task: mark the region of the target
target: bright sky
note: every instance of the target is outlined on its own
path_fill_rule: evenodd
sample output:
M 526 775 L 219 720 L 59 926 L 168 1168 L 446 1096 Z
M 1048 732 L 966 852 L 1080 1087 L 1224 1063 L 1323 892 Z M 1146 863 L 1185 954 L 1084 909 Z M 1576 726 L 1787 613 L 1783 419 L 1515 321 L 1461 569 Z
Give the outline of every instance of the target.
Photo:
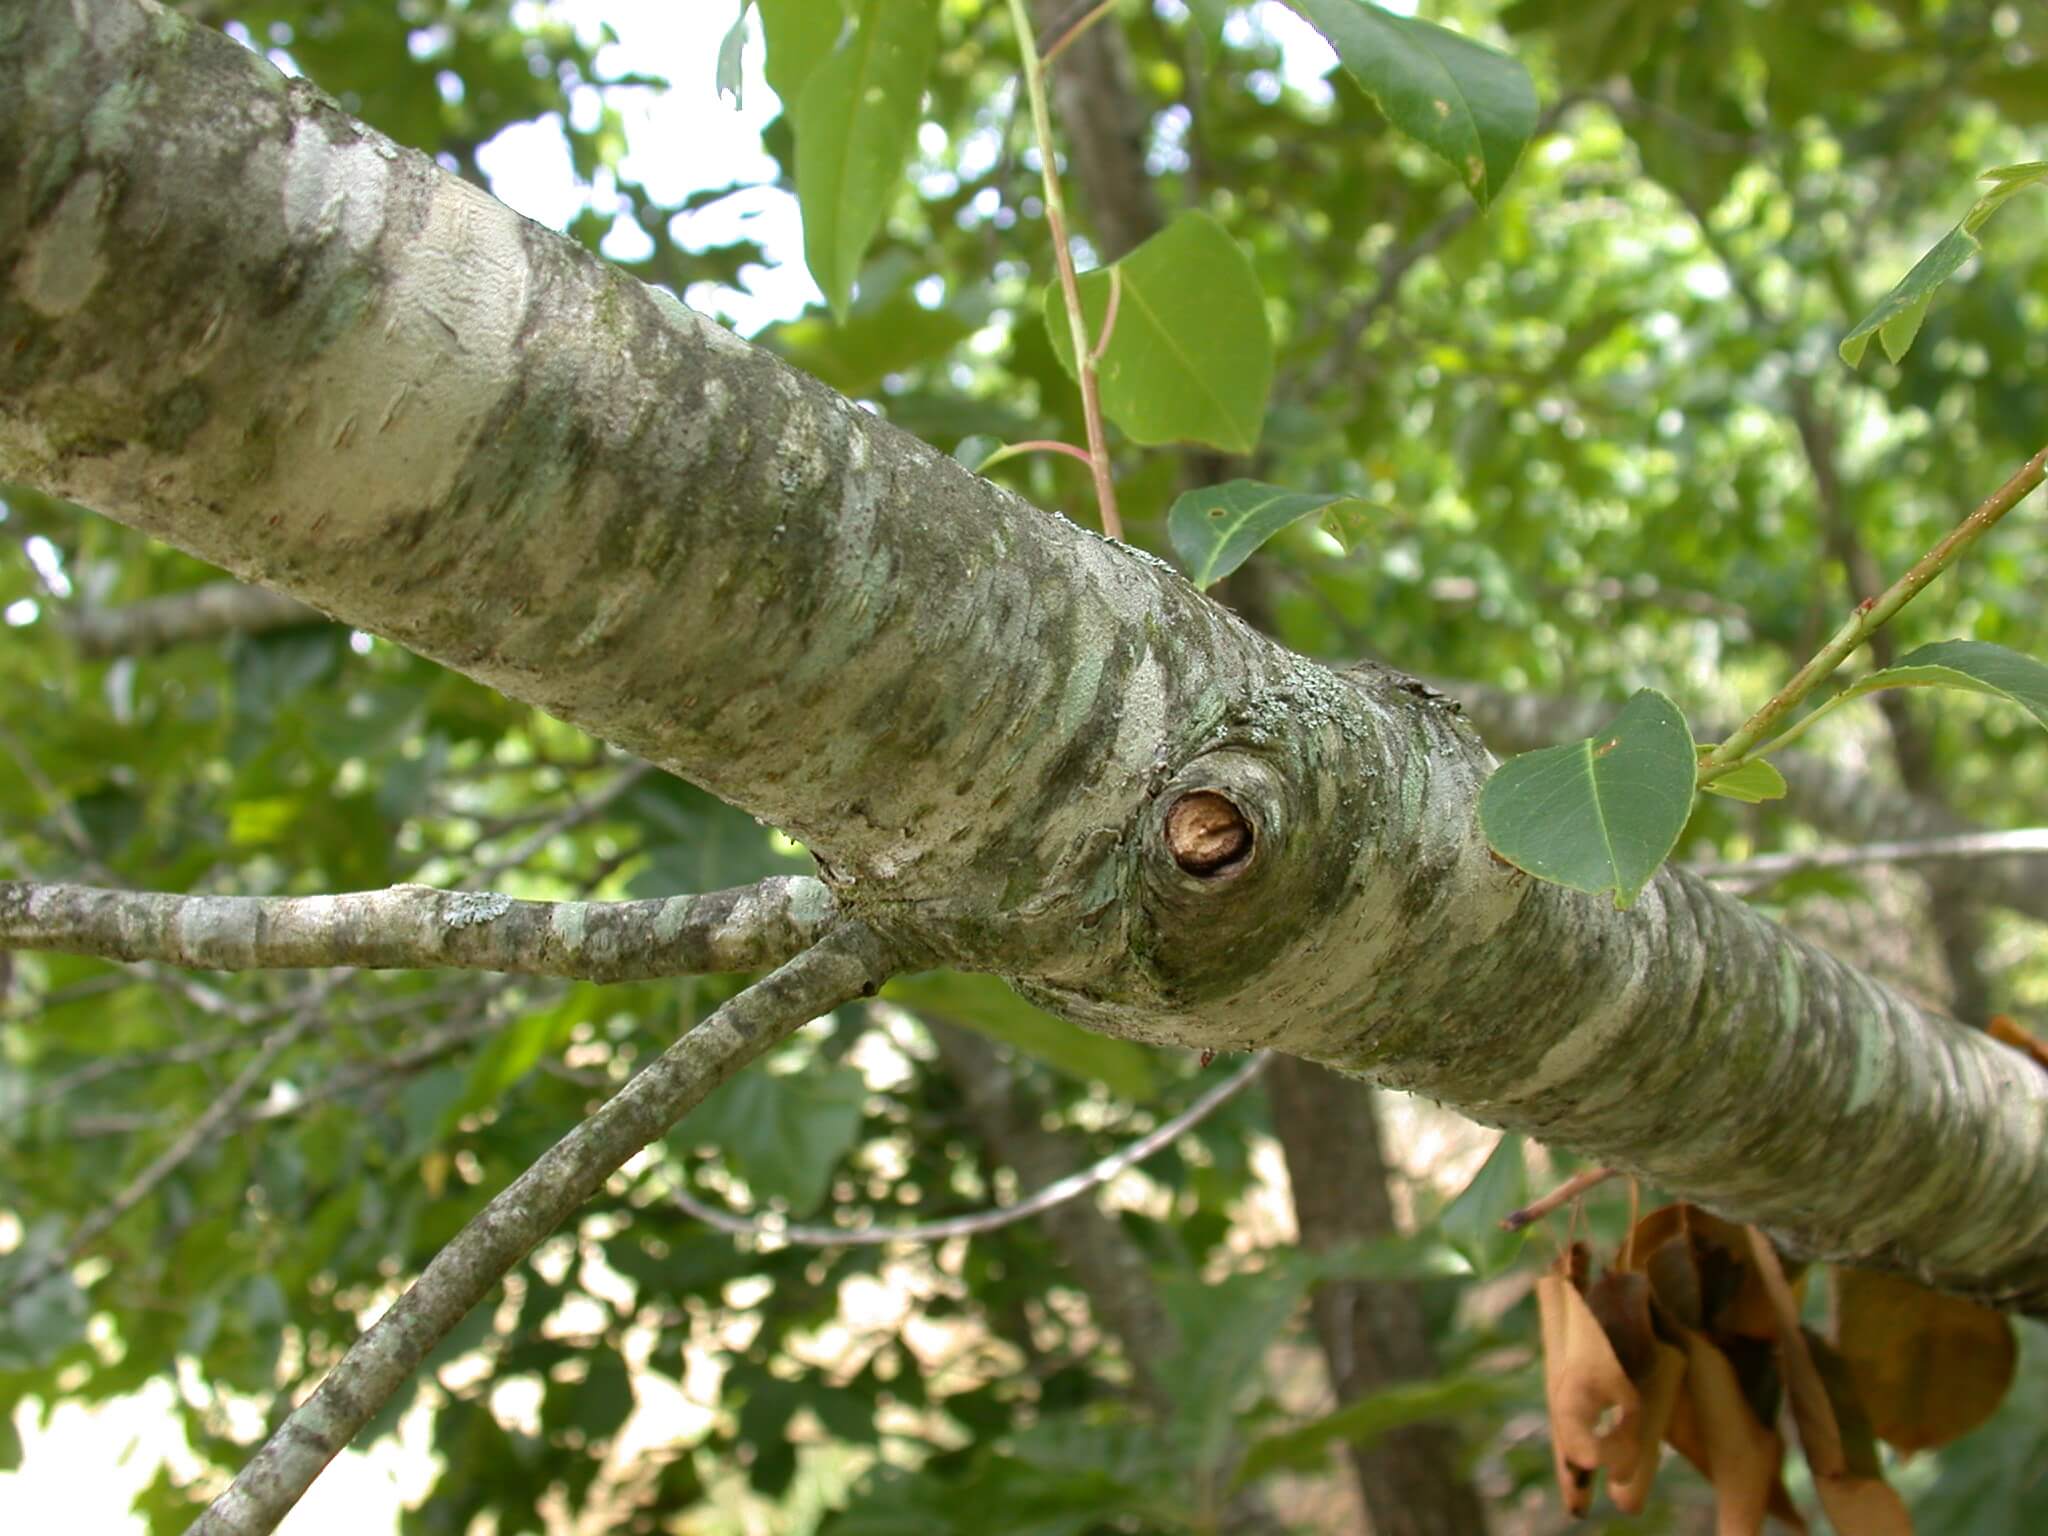
M 760 145 L 760 131 L 781 109 L 763 80 L 758 26 L 746 50 L 742 111 L 713 88 L 717 49 L 738 8 L 730 0 L 531 0 L 534 14 L 568 18 L 595 41 L 606 22 L 620 39 L 599 58 L 604 75 L 642 73 L 669 78 L 672 90 L 618 89 L 611 98 L 627 123 L 630 147 L 623 169 L 666 204 L 701 189 L 773 179 L 776 166 Z M 27 1448 L 21 1471 L 0 1476 L 0 1501 L 12 1530 L 74 1529 L 114 1536 L 146 1530 L 128 1507 L 167 1459 L 177 1466 L 186 1453 L 171 1384 L 156 1381 L 142 1391 L 94 1408 L 65 1404 L 44 1427 L 26 1403 L 14 1416 Z M 803 266 L 800 221 L 793 196 L 759 186 L 690 216 L 678 236 L 698 249 L 746 236 L 762 245 L 772 266 L 748 270 L 749 294 L 719 293 L 715 305 L 733 316 L 744 334 L 796 314 L 821 296 Z M 396 1530 L 401 1500 L 420 1497 L 432 1473 L 423 1422 L 414 1416 L 400 1441 L 342 1455 L 281 1528 L 285 1536 L 378 1536 Z M 560 124 L 550 121 L 508 129 L 484 147 L 480 159 L 498 197 L 536 221 L 563 228 L 582 211 L 586 195 L 575 183 Z M 1266 0 L 1232 21 L 1235 28 L 1263 27 L 1285 47 L 1286 83 L 1314 94 L 1334 60 L 1325 43 L 1285 8 Z M 627 226 L 607 238 L 607 254 L 629 258 L 647 249 L 645 234 Z M 570 110 L 594 116 L 600 106 L 594 91 Z M 1412 12 L 1413 0 L 1391 0 L 1388 9 Z M 1157 0 L 1162 10 L 1176 10 L 1175 0 Z

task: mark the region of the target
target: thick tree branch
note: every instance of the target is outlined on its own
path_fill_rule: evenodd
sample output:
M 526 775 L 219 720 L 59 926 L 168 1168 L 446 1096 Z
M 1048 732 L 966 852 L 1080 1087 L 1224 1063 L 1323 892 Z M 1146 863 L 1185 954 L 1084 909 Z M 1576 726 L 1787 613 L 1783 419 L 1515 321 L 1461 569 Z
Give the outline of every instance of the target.
M 619 902 L 531 902 L 493 894 L 401 885 L 378 891 L 292 898 L 201 896 L 121 891 L 74 885 L 0 882 L 0 948 L 58 951 L 121 961 L 152 960 L 193 968 L 231 971 L 292 967 L 457 968 L 617 982 L 715 972 L 760 970 L 780 963 L 817 940 L 834 917 L 832 895 L 808 877 L 774 877 L 750 886 L 702 895 Z
M 1257 636 L 1161 564 L 1036 510 L 369 130 L 242 48 L 132 0 L 33 9 L 0 43 L 0 299 L 16 336 L 0 393 L 0 473 L 69 497 L 433 657 L 709 788 L 806 842 L 840 905 L 909 961 L 996 971 L 1078 1024 L 1194 1049 L 1274 1048 L 1436 1097 L 1759 1223 L 1799 1254 L 1887 1266 L 1992 1302 L 2048 1308 L 2048 1078 L 2010 1049 L 1916 1006 L 1679 869 L 1662 872 L 1630 911 L 1526 878 L 1490 857 L 1473 809 L 1493 760 L 1459 717 L 1395 677 L 1338 676 Z M 1238 858 L 1194 869 L 1176 857 L 1173 810 L 1194 799 L 1233 806 L 1246 832 Z
M 841 927 L 710 1014 L 498 1195 L 439 1253 L 407 1291 L 363 1334 L 305 1402 L 296 1409 L 189 1532 L 189 1536 L 260 1536 L 272 1530 L 326 1466 L 412 1374 L 436 1344 L 532 1249 L 591 1196 L 628 1158 L 669 1129 L 710 1092 L 806 1022 L 856 997 L 872 993 L 893 966 L 873 932 L 855 923 Z

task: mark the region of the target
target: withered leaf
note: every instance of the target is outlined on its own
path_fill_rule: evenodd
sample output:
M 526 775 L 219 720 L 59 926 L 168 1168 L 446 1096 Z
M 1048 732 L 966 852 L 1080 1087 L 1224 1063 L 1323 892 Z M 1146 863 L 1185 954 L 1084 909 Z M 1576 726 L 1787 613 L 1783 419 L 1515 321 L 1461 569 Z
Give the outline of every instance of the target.
M 1839 1323 L 1837 1346 L 1875 1435 L 1906 1453 L 1945 1445 L 1982 1423 L 1997 1409 L 2012 1381 L 2016 1363 L 2015 1341 L 2009 1318 L 1987 1307 L 1941 1294 L 1902 1278 L 1865 1269 L 1836 1270 Z
M 1615 1478 L 1631 1478 L 1637 1471 L 1640 1447 L 1636 1426 L 1642 1407 L 1639 1394 L 1623 1370 L 1608 1339 L 1586 1301 L 1566 1275 L 1553 1272 L 1539 1278 L 1535 1287 L 1544 1357 L 1545 1392 L 1560 1490 L 1568 1512 L 1582 1515 L 1591 1504 L 1593 1473 L 1604 1466 Z
M 1687 1359 L 1685 1390 L 1674 1405 L 1668 1436 L 1672 1445 L 1705 1474 L 1716 1495 L 1716 1536 L 1760 1536 L 1767 1511 L 1803 1532 L 1806 1525 L 1781 1486 L 1782 1440 L 1757 1417 L 1727 1356 L 1706 1337 L 1688 1331 L 1685 1340 Z
M 1661 1458 L 1662 1441 L 1666 1438 L 1675 1409 L 1683 1391 L 1687 1360 L 1686 1352 L 1656 1339 L 1651 1344 L 1651 1362 L 1646 1378 L 1636 1382 L 1644 1404 L 1636 1425 L 1641 1454 L 1631 1477 L 1610 1479 L 1610 1496 L 1617 1508 L 1628 1514 L 1640 1513 L 1647 1502 Z

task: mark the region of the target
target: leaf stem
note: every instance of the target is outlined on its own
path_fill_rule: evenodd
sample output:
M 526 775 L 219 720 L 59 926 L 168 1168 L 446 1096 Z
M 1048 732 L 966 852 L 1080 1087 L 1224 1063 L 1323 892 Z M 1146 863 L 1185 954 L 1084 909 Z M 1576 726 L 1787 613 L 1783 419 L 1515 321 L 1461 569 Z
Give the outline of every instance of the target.
M 976 473 L 980 473 L 1010 458 L 1033 452 L 1053 452 L 1069 456 L 1092 467 L 1093 461 L 1086 450 L 1060 440 L 1031 440 L 1001 446 L 975 466 Z
M 1736 770 L 1759 743 L 1769 739 L 1788 715 L 1869 638 L 2048 476 L 2048 448 L 2043 448 L 1923 556 L 1883 594 L 1860 602 L 1832 638 L 1798 672 L 1736 731 L 1715 747 L 1700 763 L 1697 782 L 1703 784 Z M 1773 745 L 1781 744 L 1811 721 L 1781 732 Z
M 1115 6 L 1118 0 L 1099 0 L 1101 1 L 1058 33 L 1040 56 L 1041 64 L 1049 66 L 1054 60 Z
M 1108 537 L 1121 539 L 1122 531 L 1112 482 L 1097 379 L 1097 366 L 1086 331 L 1068 236 L 1065 207 L 1057 172 L 1050 113 L 1042 67 L 1025 0 L 1010 0 L 1041 163 L 1047 217 L 1081 391 L 1089 461 L 1103 531 Z

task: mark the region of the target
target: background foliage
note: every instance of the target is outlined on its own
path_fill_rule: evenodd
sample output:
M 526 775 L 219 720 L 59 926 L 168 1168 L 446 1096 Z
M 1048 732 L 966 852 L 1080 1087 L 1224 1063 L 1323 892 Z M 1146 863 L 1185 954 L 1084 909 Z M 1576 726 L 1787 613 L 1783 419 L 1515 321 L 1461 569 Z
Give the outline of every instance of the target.
M 1258 448 L 1234 458 L 1118 448 L 1128 536 L 1170 559 L 1166 509 L 1188 485 L 1247 478 L 1354 499 L 1350 547 L 1299 521 L 1215 589 L 1290 645 L 1333 660 L 1369 655 L 1436 677 L 1620 702 L 1636 686 L 1672 692 L 1692 718 L 1732 716 L 2037 447 L 2048 418 L 2048 199 L 2018 199 L 1986 231 L 1982 267 L 1937 297 L 1915 350 L 1849 372 L 1835 342 L 1941 233 L 1957 223 L 1985 166 L 2036 158 L 2048 116 L 2048 22 L 2035 7 L 1986 0 L 1751 5 L 1747 0 L 1423 4 L 1422 12 L 1509 47 L 1534 72 L 1546 112 L 1542 133 L 1483 217 L 1428 151 L 1390 133 L 1364 92 L 1340 70 L 1311 87 L 1282 59 L 1272 7 L 1128 2 L 1107 23 L 1121 30 L 1142 125 L 1147 195 L 1164 214 L 1200 211 L 1248 253 L 1276 337 L 1275 391 Z M 1424 1291 L 1443 1376 L 1423 1409 L 1455 1423 L 1482 1490 L 1501 1512 L 1553 1519 L 1520 1245 L 1489 1222 L 1525 1196 L 1519 1148 L 1445 1208 L 1477 1160 L 1473 1139 L 1408 1113 L 1392 1123 L 1473 1148 L 1460 1166 L 1396 1149 L 1412 1234 L 1401 1248 L 1321 1262 L 1288 1242 L 1256 1093 L 1116 1189 L 1114 1228 L 1136 1245 L 1179 1343 L 1149 1404 L 1100 1316 L 1035 1223 L 936 1248 L 835 1250 L 733 1240 L 679 1213 L 665 1192 L 849 1224 L 958 1214 L 1028 1187 L 992 1143 L 949 1037 L 1002 1042 L 976 1058 L 1083 1162 L 1163 1119 L 1209 1083 L 1193 1064 L 1081 1035 L 977 978 L 921 978 L 843 1012 L 717 1098 L 591 1207 L 475 1319 L 386 1423 L 430 1413 L 438 1473 L 408 1532 L 537 1529 L 946 1531 L 970 1504 L 992 1529 L 1039 1532 L 1214 1530 L 1250 1479 L 1286 1515 L 1316 1525 L 1341 1476 L 1323 1437 L 1274 1440 L 1334 1406 L 1298 1343 L 1303 1296 L 1320 1272 L 1440 1274 L 1461 1250 L 1481 1277 L 1431 1279 Z M 141 1502 L 150 1530 L 180 1529 L 279 1394 L 315 1379 L 402 1278 L 637 1063 L 737 986 L 734 979 L 607 987 L 401 974 L 186 978 L 148 968 L 20 955 L 0 971 L 0 1204 L 14 1265 L 59 1245 L 160 1152 L 281 1024 L 312 1021 L 281 1058 L 281 1083 L 186 1162 L 96 1246 L 77 1287 L 44 1287 L 0 1319 L 0 1458 L 18 1455 L 7 1421 L 173 1376 L 192 1464 L 165 1470 Z M 0 874 L 175 890 L 285 894 L 404 881 L 606 896 L 704 890 L 807 866 L 794 848 L 707 797 L 380 642 L 322 626 L 90 660 L 66 617 L 215 579 L 215 573 L 22 490 L 0 518 Z M 755 339 L 948 451 L 966 442 L 1083 436 L 1039 296 L 1052 275 L 1003 7 L 945 0 L 909 174 L 875 203 L 882 216 L 841 314 L 822 306 Z M 711 312 L 738 307 L 761 246 L 745 238 L 703 245 L 697 193 L 675 207 L 623 173 L 622 109 L 636 91 L 711 92 L 621 72 L 600 23 L 512 0 L 196 0 L 181 9 L 273 51 L 381 129 L 480 182 L 482 148 L 509 126 L 536 120 L 560 133 L 586 203 L 569 232 L 645 253 L 630 265 Z M 2019 712 L 1907 699 L 1842 725 L 1820 743 L 1994 827 L 2040 821 L 2048 745 Z M 1960 1012 L 2048 1007 L 2039 931 L 1944 893 L 1831 874 L 1760 895 L 1841 933 L 1889 926 L 1901 898 L 1942 954 L 1931 971 L 1913 955 L 1874 958 L 1952 988 Z M 2048 1525 L 2042 1343 L 2025 1325 L 2021 1380 L 1992 1424 L 1900 1477 L 1929 1529 L 2022 1533 Z M 2037 595 L 2048 583 L 2039 508 L 2028 509 L 1899 624 L 1898 647 L 1960 635 L 2048 652 Z M 1704 802 L 1679 856 L 1730 857 L 1812 838 L 1780 811 Z M 1044 506 L 1086 519 L 1085 471 L 1053 456 L 1013 459 L 990 472 Z M 1700 1530 L 1703 1486 L 1672 1475 L 1649 1513 L 1610 1530 Z M 786 184 L 798 151 L 783 119 L 764 136 Z M 820 7 L 762 0 L 769 27 L 795 25 Z M 1077 196 L 1080 232 L 1095 241 L 1113 212 Z

